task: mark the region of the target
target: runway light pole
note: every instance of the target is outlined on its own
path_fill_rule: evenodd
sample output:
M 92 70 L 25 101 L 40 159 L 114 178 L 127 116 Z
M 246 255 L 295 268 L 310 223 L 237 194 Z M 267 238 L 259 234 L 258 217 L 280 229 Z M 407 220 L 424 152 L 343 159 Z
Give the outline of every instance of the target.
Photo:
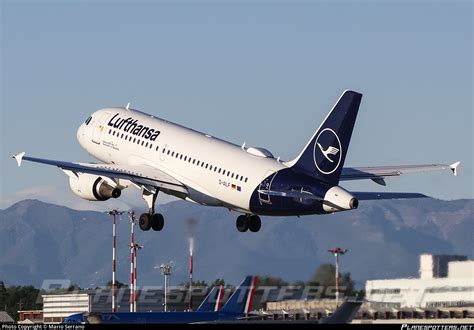
M 336 262 L 335 277 L 336 285 L 336 308 L 339 307 L 339 255 L 343 255 L 349 250 L 347 249 L 343 249 L 339 247 L 336 247 L 327 251 L 331 253 L 335 256 Z
M 137 312 L 137 281 L 138 277 L 137 270 L 137 251 L 143 248 L 145 246 L 134 243 L 133 247 L 134 251 L 134 260 L 133 264 L 134 270 L 134 288 L 133 293 L 134 291 L 133 304 L 133 311 L 136 312 Z
M 160 267 L 161 272 L 165 279 L 164 298 L 164 311 L 167 312 L 167 300 L 168 290 L 169 280 L 169 276 L 171 276 L 172 269 L 172 265 L 169 263 L 167 264 L 162 264 Z
M 114 209 L 106 213 L 112 216 L 113 223 L 112 234 L 112 285 L 111 289 L 112 307 L 112 311 L 114 314 L 117 310 L 116 305 L 116 216 L 118 215 L 122 215 L 124 211 L 119 211 L 115 209 Z
M 130 231 L 130 246 L 129 244 L 130 250 L 130 300 L 129 298 L 130 306 L 130 312 L 134 312 L 135 300 L 135 269 L 134 265 L 135 259 L 135 246 L 134 233 L 135 221 L 135 217 L 134 210 L 133 212 L 132 210 L 128 212 L 129 216 L 130 226 L 131 224 Z

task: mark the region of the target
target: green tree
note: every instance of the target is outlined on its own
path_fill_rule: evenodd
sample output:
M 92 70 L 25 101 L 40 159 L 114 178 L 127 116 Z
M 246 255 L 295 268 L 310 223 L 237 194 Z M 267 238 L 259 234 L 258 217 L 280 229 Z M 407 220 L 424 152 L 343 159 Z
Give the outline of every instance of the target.
M 289 283 L 285 281 L 279 277 L 269 276 L 270 275 L 265 275 L 263 276 L 259 276 L 258 285 L 257 287 L 262 286 L 271 286 L 280 288 L 280 287 L 289 285 L 287 284 Z
M 316 270 L 314 274 L 309 281 L 307 285 L 318 286 L 322 286 L 326 288 L 331 287 L 335 287 L 335 266 L 332 264 L 321 264 Z M 355 284 L 351 277 L 350 272 L 344 273 L 339 273 L 339 279 L 340 289 L 344 296 L 350 296 L 354 295 L 354 288 Z M 324 297 L 335 297 L 335 291 L 332 295 L 331 293 L 325 290 L 323 296 Z
M 117 289 L 118 288 L 127 288 L 128 286 L 128 285 L 119 281 L 116 281 L 115 285 Z M 112 287 L 112 281 L 108 281 L 106 284 L 107 289 Z
M 198 280 L 192 282 L 193 284 L 193 288 L 202 287 L 206 287 L 208 286 L 207 282 Z M 180 283 L 180 286 L 185 288 L 189 288 L 189 282 L 184 282 Z
M 223 279 L 217 278 L 219 279 L 214 280 L 211 284 L 211 286 L 219 286 L 223 284 L 225 285 L 225 280 Z
M 22 310 L 30 310 L 37 309 L 41 308 L 41 299 L 38 298 L 40 291 L 32 286 L 18 286 L 6 287 L 2 281 L 0 284 L 0 303 L 1 309 L 6 311 L 10 316 L 16 320 L 18 320 L 18 316 L 17 311 Z

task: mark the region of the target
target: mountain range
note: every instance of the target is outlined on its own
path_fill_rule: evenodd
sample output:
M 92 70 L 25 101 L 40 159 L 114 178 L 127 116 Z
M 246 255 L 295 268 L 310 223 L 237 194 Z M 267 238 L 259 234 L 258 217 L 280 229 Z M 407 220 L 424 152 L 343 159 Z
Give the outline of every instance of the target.
M 231 284 L 238 284 L 246 274 L 268 275 L 280 277 L 288 281 L 308 280 L 320 264 L 334 262 L 334 258 L 327 250 L 338 245 L 349 250 L 341 259 L 341 272 L 350 272 L 358 287 L 363 287 L 366 280 L 418 276 L 418 262 L 420 253 L 467 255 L 471 260 L 474 256 L 474 200 L 467 199 L 447 201 L 425 198 L 426 199 L 363 202 L 357 210 L 329 215 L 281 218 L 262 217 L 262 230 L 257 233 L 238 233 L 235 227 L 236 213 L 220 208 L 205 207 L 182 201 L 175 201 L 159 206 L 159 212 L 165 216 L 165 226 L 162 232 L 143 232 L 136 227 L 136 241 L 145 247 L 138 252 L 139 285 L 163 285 L 163 279 L 158 268 L 163 262 L 173 262 L 171 284 L 176 285 L 188 279 L 188 236 L 187 219 L 195 220 L 194 279 L 209 281 L 221 277 Z M 67 279 L 82 287 L 94 287 L 103 285 L 111 279 L 112 222 L 108 214 L 92 211 L 80 211 L 35 200 L 24 200 L 0 211 L 0 279 L 7 285 L 33 284 L 39 288 L 46 279 Z M 127 216 L 121 215 L 117 227 L 117 279 L 127 284 L 129 277 L 129 248 L 130 226 Z

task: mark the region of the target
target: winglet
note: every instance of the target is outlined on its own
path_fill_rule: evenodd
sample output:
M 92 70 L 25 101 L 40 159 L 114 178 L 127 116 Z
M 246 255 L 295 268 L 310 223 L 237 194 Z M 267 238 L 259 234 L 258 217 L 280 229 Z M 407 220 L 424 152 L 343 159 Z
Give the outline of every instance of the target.
M 15 158 L 17 162 L 19 168 L 21 165 L 21 164 L 23 157 L 25 154 L 25 152 L 22 152 L 18 154 L 13 156 L 13 158 Z
M 459 160 L 458 162 L 456 162 L 450 165 L 450 169 L 451 169 L 455 176 L 457 176 L 458 172 L 457 167 L 459 166 L 460 162 Z

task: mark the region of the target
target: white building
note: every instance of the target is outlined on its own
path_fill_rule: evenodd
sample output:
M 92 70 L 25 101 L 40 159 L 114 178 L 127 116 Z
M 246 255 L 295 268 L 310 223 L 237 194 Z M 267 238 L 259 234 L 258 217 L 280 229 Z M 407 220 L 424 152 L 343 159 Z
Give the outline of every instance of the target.
M 468 258 L 461 256 L 439 256 L 424 254 L 420 256 L 420 278 L 397 279 L 387 280 L 371 280 L 366 282 L 366 299 L 375 306 L 382 306 L 398 308 L 413 308 L 434 309 L 444 307 L 455 307 L 474 306 L 474 261 L 466 260 Z
M 72 294 L 44 295 L 43 296 L 43 317 L 44 323 L 58 323 L 62 322 L 64 318 L 72 314 L 86 312 L 90 312 L 91 308 L 91 295 L 87 293 L 70 293 Z

